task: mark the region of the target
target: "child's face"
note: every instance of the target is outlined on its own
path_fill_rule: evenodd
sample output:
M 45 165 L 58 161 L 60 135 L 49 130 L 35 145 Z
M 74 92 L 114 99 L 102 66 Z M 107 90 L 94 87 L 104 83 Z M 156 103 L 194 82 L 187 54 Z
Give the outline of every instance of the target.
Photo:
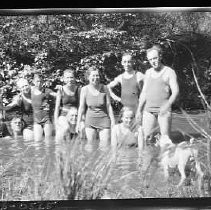
M 73 74 L 74 73 L 68 72 L 67 71 L 64 75 L 63 79 L 64 79 L 65 84 L 69 85 L 74 84 L 75 80 L 75 78 Z
M 134 62 L 131 55 L 126 55 L 122 57 L 122 62 L 121 63 L 125 71 L 129 72 L 133 70 L 133 66 Z
M 68 121 L 71 125 L 76 125 L 77 121 L 77 109 L 74 109 L 70 110 L 66 116 Z
M 125 127 L 130 127 L 132 122 L 134 118 L 134 115 L 133 111 L 125 111 L 123 114 L 122 118 L 122 122 Z

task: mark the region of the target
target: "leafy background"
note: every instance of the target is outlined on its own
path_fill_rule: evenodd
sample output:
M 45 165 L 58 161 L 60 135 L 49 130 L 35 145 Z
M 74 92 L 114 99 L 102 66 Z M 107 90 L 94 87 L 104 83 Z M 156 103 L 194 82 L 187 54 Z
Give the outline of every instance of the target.
M 192 68 L 193 68 L 202 91 L 208 101 L 210 100 L 211 75 L 211 39 L 210 35 L 211 27 L 211 12 L 199 12 L 181 11 L 179 12 L 151 12 L 129 13 L 99 13 L 95 14 L 85 13 L 82 14 L 76 13 L 64 15 L 29 15 L 7 16 L 0 16 L 0 74 L 1 78 L 0 85 L 3 96 L 3 103 L 8 104 L 11 100 L 14 94 L 18 92 L 16 84 L 17 80 L 21 77 L 27 77 L 31 83 L 33 73 L 38 72 L 42 74 L 46 81 L 45 85 L 54 90 L 57 84 L 62 84 L 61 76 L 64 69 L 71 67 L 75 70 L 77 81 L 81 86 L 86 84 L 85 72 L 90 66 L 95 65 L 100 70 L 102 78 L 102 82 L 106 84 L 111 81 L 114 77 L 123 72 L 121 65 L 121 59 L 122 53 L 127 51 L 133 53 L 136 60 L 135 69 L 144 73 L 149 66 L 146 57 L 145 50 L 153 44 L 160 44 L 164 52 L 163 63 L 175 69 L 178 76 L 178 80 L 180 88 L 180 96 L 174 108 L 175 109 L 181 107 L 185 109 L 203 109 L 203 104 L 193 78 Z M 117 110 L 120 105 L 116 102 L 112 101 L 113 107 Z M 115 91 L 120 95 L 120 89 L 118 86 Z

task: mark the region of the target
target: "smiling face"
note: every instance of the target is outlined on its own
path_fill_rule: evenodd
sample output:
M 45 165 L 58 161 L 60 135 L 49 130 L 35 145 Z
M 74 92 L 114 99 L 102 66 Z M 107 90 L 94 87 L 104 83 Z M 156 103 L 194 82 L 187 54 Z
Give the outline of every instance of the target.
M 127 110 L 123 112 L 122 121 L 122 122 L 124 126 L 129 128 L 131 125 L 134 119 L 134 114 L 132 110 Z
M 64 72 L 64 74 L 63 79 L 65 84 L 69 86 L 75 83 L 75 80 L 74 73 L 70 71 L 66 71 L 68 72 Z
M 121 63 L 125 71 L 129 72 L 133 70 L 134 61 L 131 55 L 124 55 L 122 58 L 122 59 Z
M 20 118 L 13 118 L 11 122 L 11 128 L 14 134 L 15 133 L 20 134 L 22 130 L 23 124 Z
M 30 87 L 28 83 L 29 82 L 25 82 L 21 84 L 20 83 L 19 89 L 20 87 L 21 92 L 26 93 L 26 94 L 30 92 Z
M 41 77 L 37 76 L 35 76 L 33 81 L 36 88 L 37 87 L 39 89 L 42 87 L 43 83 L 43 79 Z
M 155 70 L 159 70 L 161 65 L 161 56 L 158 51 L 159 50 L 152 49 L 154 50 L 149 51 L 147 54 L 147 58 L 150 64 Z
M 99 71 L 97 70 L 93 70 L 95 71 L 91 71 L 89 77 L 88 76 L 89 82 L 90 84 L 94 85 L 98 85 L 100 82 L 100 78 Z

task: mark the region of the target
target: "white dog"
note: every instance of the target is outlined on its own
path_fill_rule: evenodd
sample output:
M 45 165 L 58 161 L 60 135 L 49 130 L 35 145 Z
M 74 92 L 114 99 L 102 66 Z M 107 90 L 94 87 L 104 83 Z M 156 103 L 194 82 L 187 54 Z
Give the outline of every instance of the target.
M 182 184 L 186 178 L 185 169 L 187 162 L 191 159 L 195 161 L 195 169 L 198 180 L 199 188 L 201 189 L 203 174 L 198 158 L 198 151 L 196 147 L 194 147 L 193 142 L 193 138 L 190 139 L 190 142 L 182 142 L 178 144 L 177 145 L 173 143 L 167 135 L 162 135 L 159 139 L 157 143 L 160 147 L 160 164 L 164 171 L 164 175 L 167 180 L 169 176 L 168 169 L 169 167 L 174 168 L 177 166 L 181 176 L 181 178 L 179 182 L 178 187 L 182 185 Z

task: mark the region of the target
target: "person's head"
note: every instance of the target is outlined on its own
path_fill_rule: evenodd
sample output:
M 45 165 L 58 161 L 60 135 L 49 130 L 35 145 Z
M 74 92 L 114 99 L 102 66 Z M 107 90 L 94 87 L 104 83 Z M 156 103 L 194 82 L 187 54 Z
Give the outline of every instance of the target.
M 64 69 L 63 76 L 63 80 L 66 85 L 71 85 L 75 83 L 75 77 L 74 70 L 70 69 L 66 69 L 65 71 Z
M 24 125 L 24 124 L 20 117 L 13 117 L 11 121 L 11 125 L 12 133 L 15 135 L 20 135 L 22 132 Z
M 125 71 L 129 72 L 133 70 L 134 60 L 133 56 L 131 55 L 133 54 L 128 53 L 124 53 L 126 54 L 123 54 L 121 63 Z
M 133 120 L 134 120 L 135 116 L 135 114 L 132 108 L 128 107 L 123 107 L 121 111 L 121 118 L 122 122 L 125 127 L 130 127 Z
M 76 107 L 70 107 L 70 108 L 66 116 L 66 117 L 68 121 L 71 125 L 76 125 L 77 119 L 77 115 L 78 111 Z
M 33 82 L 36 88 L 37 86 L 38 89 L 42 88 L 42 86 L 44 82 L 44 80 L 42 76 L 38 74 L 35 74 L 33 78 Z
M 18 87 L 21 91 L 21 92 L 25 93 L 29 93 L 30 92 L 30 88 L 29 84 L 27 80 L 23 78 L 21 78 L 17 81 L 17 85 Z
M 157 45 L 153 46 L 152 48 L 150 48 L 146 51 L 147 57 L 148 60 L 151 66 L 156 70 L 160 69 L 161 66 L 162 52 L 161 48 L 158 46 Z
M 96 67 L 92 66 L 94 67 L 90 67 L 87 71 L 86 74 L 87 72 L 87 78 L 89 82 L 89 84 L 96 85 L 98 85 L 100 82 L 100 75 L 99 71 Z

